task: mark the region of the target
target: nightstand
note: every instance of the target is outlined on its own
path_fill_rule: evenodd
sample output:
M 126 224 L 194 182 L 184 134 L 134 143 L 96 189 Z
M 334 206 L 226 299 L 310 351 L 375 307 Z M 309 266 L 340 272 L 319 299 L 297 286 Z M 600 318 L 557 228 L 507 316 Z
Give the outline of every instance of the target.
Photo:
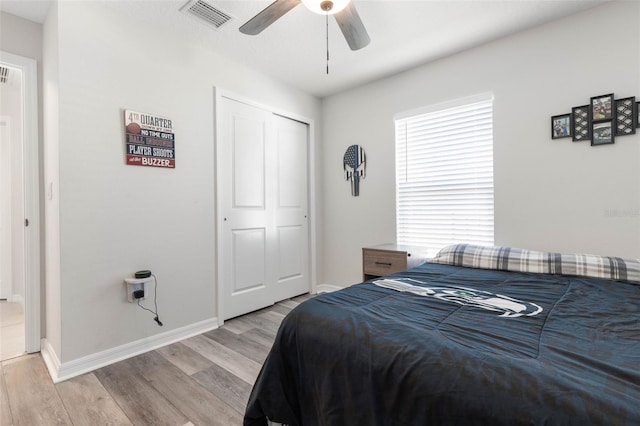
M 426 248 L 394 244 L 384 244 L 376 246 L 362 248 L 363 262 L 363 281 L 380 277 L 415 267 L 425 262 L 427 258 Z

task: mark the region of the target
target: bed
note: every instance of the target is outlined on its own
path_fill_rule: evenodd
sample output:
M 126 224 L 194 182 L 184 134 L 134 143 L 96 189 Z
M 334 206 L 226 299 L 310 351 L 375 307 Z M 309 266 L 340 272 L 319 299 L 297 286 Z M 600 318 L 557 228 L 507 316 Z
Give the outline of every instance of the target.
M 283 320 L 274 344 L 253 387 L 244 418 L 244 426 L 267 425 L 270 421 L 291 425 L 640 425 L 640 261 L 610 257 L 537 252 L 506 247 L 485 247 L 462 244 L 447 247 L 428 263 L 407 271 L 318 296 L 299 305 Z

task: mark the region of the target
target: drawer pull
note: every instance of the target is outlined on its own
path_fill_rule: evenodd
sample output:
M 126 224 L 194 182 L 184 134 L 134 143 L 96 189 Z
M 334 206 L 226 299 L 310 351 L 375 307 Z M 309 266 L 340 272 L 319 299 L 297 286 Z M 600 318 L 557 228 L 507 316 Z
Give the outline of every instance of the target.
M 392 263 L 382 262 L 376 261 L 375 264 L 377 265 L 388 266 L 388 267 L 392 266 Z

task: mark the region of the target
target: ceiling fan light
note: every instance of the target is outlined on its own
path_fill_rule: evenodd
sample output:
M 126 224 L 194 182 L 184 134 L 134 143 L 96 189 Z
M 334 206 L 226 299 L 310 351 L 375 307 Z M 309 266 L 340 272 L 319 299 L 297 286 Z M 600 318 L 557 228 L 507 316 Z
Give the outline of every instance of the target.
M 325 15 L 330 15 L 335 14 L 339 12 L 345 8 L 351 0 L 302 0 L 305 6 L 310 10 L 315 13 Z

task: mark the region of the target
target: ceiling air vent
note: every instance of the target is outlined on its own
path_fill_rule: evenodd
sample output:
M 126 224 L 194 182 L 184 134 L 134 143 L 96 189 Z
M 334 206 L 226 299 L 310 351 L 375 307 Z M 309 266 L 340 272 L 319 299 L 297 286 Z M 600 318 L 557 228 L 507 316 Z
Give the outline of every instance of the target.
M 181 8 L 181 11 L 188 13 L 204 21 L 215 28 L 218 29 L 233 19 L 232 16 L 209 3 L 202 0 L 191 0 Z
M 0 83 L 7 83 L 8 81 L 9 69 L 2 66 L 0 66 Z

